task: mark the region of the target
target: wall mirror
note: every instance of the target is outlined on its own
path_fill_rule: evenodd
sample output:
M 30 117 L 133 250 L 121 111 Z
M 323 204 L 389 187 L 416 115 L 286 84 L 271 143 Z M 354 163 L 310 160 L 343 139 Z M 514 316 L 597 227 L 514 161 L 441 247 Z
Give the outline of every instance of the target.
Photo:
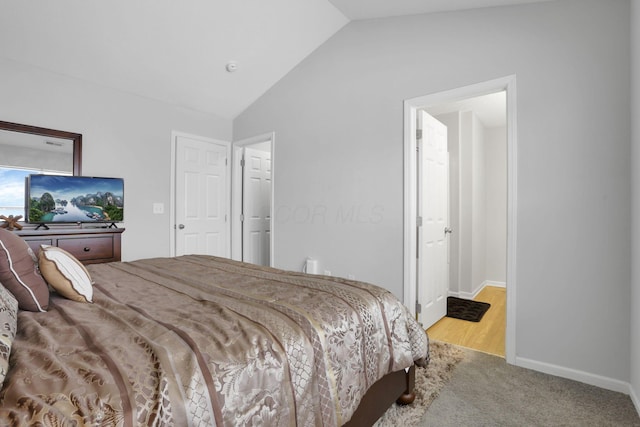
M 12 215 L 25 217 L 24 207 L 25 203 L 25 177 L 30 174 L 43 173 L 65 175 L 81 175 L 82 141 L 82 134 L 0 121 L 0 215 L 8 216 Z

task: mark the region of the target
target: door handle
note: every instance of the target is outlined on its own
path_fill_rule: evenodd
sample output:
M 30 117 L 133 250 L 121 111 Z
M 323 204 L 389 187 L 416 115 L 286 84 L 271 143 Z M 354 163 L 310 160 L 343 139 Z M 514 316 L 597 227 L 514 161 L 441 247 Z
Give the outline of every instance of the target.
M 178 227 L 180 229 L 184 229 L 185 227 L 185 225 L 183 224 L 179 224 Z
M 452 228 L 450 227 L 445 227 L 444 229 L 444 233 L 447 234 L 451 234 L 452 232 Z

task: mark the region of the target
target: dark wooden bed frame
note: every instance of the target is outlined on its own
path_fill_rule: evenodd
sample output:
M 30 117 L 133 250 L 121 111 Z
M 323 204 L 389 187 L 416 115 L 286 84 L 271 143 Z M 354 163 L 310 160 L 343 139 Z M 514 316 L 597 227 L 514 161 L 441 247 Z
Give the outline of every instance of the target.
M 415 382 L 415 364 L 408 371 L 402 370 L 391 373 L 378 380 L 366 393 L 350 421 L 343 425 L 346 427 L 370 427 L 379 419 L 394 402 L 403 405 L 411 404 L 415 398 L 414 388 Z

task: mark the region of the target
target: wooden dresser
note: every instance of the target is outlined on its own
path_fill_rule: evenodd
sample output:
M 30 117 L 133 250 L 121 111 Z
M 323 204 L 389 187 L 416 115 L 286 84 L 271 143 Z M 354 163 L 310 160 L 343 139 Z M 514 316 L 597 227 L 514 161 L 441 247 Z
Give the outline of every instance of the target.
M 42 244 L 60 247 L 73 255 L 84 264 L 106 263 L 121 260 L 121 236 L 125 229 L 121 228 L 86 228 L 82 229 L 70 228 L 52 228 L 48 230 L 36 230 L 32 229 L 15 231 L 15 233 L 23 238 L 37 255 Z

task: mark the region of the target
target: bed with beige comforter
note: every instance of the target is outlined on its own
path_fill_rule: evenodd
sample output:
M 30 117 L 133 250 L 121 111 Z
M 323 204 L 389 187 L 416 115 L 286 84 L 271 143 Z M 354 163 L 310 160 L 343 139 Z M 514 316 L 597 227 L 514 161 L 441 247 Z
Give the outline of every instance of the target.
M 9 372 L 0 393 L 0 425 L 19 425 L 210 426 L 274 425 L 337 426 L 349 420 L 369 387 L 387 373 L 426 363 L 429 345 L 425 334 L 406 309 L 392 294 L 382 288 L 356 281 L 294 273 L 207 256 L 192 255 L 173 258 L 158 258 L 129 262 L 92 265 L 88 268 L 94 281 L 94 304 L 80 303 L 52 295 L 48 313 L 19 312 L 17 334 L 11 353 Z

